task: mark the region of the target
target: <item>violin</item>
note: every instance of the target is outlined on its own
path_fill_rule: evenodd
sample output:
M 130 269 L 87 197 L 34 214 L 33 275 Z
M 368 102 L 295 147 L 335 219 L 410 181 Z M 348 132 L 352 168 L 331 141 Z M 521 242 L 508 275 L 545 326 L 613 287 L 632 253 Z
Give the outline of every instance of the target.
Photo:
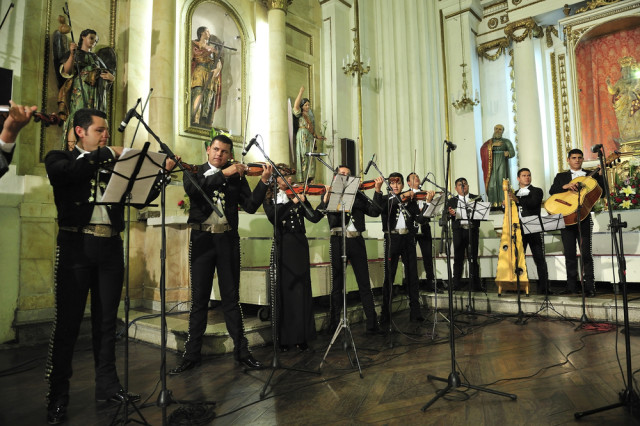
M 360 183 L 359 190 L 365 190 L 374 189 L 375 185 L 375 180 L 366 180 L 368 181 L 363 181 Z
M 47 127 L 51 125 L 56 125 L 60 127 L 64 124 L 64 120 L 60 118 L 56 113 L 49 114 L 37 111 L 32 113 L 32 117 L 33 117 L 35 122 L 41 122 Z
M 288 188 L 284 191 L 290 198 L 294 198 L 294 194 L 302 194 L 316 196 L 323 196 L 326 192 L 326 188 L 324 185 L 314 184 L 310 184 L 306 186 L 306 192 L 304 186 L 293 186 L 293 192 Z
M 64 120 L 54 113 L 50 114 L 43 112 L 37 111 L 30 113 L 35 122 L 41 122 L 47 127 L 54 124 L 60 126 L 64 125 Z M 12 108 L 8 108 L 7 106 L 2 106 L 0 109 L 0 113 L 7 113 L 11 114 Z
M 418 201 L 425 201 L 428 197 L 428 191 L 418 191 L 420 192 L 415 192 L 413 196 L 413 200 Z M 413 191 L 411 190 L 400 193 L 400 196 L 403 203 L 410 201 L 411 201 L 412 197 L 411 199 L 410 193 Z
M 182 161 L 179 161 L 180 165 L 186 170 L 192 173 L 197 173 L 199 168 L 199 166 L 194 164 L 187 163 Z
M 245 174 L 247 176 L 261 176 L 264 170 L 263 166 L 267 164 L 263 162 L 255 162 L 253 163 L 248 163 L 246 164 L 247 168 L 247 170 Z

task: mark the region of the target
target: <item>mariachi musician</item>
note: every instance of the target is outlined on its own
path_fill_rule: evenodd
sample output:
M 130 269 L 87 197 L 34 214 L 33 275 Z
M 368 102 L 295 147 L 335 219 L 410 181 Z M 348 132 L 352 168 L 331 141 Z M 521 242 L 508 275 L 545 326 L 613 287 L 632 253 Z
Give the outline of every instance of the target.
M 436 291 L 435 282 L 435 277 L 433 264 L 432 243 L 432 236 L 428 217 L 425 217 L 424 223 L 420 224 L 416 223 L 416 243 L 420 246 L 427 283 L 427 290 Z M 424 212 L 435 196 L 435 191 L 421 191 L 420 184 L 420 178 L 414 171 L 407 176 L 407 184 L 412 191 L 416 193 L 416 197 L 422 194 L 423 198 L 417 200 L 418 207 Z
M 264 210 L 270 222 L 275 225 L 276 230 L 272 250 L 270 266 L 270 277 L 277 287 L 277 336 L 281 351 L 285 352 L 294 347 L 301 352 L 309 350 L 308 342 L 316 338 L 316 332 L 313 308 L 309 248 L 305 227 L 305 218 L 313 223 L 319 222 L 323 216 L 319 211 L 313 209 L 304 193 L 299 193 L 297 198 L 293 195 L 282 177 L 277 177 L 278 190 L 275 196 L 271 186 L 263 204 Z M 291 186 L 296 171 L 281 163 L 276 166 Z M 325 186 L 319 186 L 324 190 Z M 300 186 L 295 189 L 306 187 Z
M 594 267 L 592 253 L 592 233 L 593 223 L 589 213 L 580 223 L 568 226 L 561 230 L 567 278 L 567 286 L 563 294 L 577 293 L 578 271 L 578 265 L 576 249 L 576 244 L 580 245 L 580 251 L 583 264 L 585 295 L 589 297 L 595 297 L 596 293 L 595 288 Z M 583 153 L 580 149 L 571 149 L 566 157 L 570 168 L 567 172 L 558 172 L 549 191 L 551 195 L 569 191 L 578 192 L 578 183 L 571 181 L 578 177 L 586 176 L 587 172 L 582 169 Z M 600 188 L 604 187 L 601 171 L 593 176 Z M 582 244 L 580 244 L 580 233 L 582 237 Z
M 366 247 L 362 234 L 365 230 L 365 215 L 377 218 L 380 214 L 380 210 L 363 192 L 358 191 L 350 212 L 346 213 L 346 248 L 343 248 L 342 227 L 342 214 L 336 212 L 326 213 L 331 233 L 330 241 L 331 273 L 330 318 L 329 330 L 331 334 L 337 329 L 340 319 L 340 313 L 342 305 L 343 279 L 342 254 L 344 249 L 346 256 L 352 267 L 358 286 L 361 300 L 366 318 L 366 332 L 371 335 L 379 332 L 373 296 L 371 288 Z M 337 175 L 350 176 L 351 171 L 347 165 L 339 165 L 336 170 Z M 324 210 L 328 204 L 330 193 L 328 191 L 322 202 L 316 209 Z
M 402 174 L 395 172 L 390 174 L 388 179 L 392 192 L 387 197 L 383 196 L 381 190 L 384 179 L 380 177 L 376 178 L 374 202 L 381 211 L 382 219 L 382 226 L 385 237 L 384 251 L 385 255 L 385 276 L 383 286 L 383 302 L 381 314 L 381 323 L 389 322 L 390 318 L 391 296 L 391 291 L 396 272 L 400 256 L 405 268 L 405 274 L 409 298 L 410 314 L 410 321 L 420 322 L 424 321 L 420 308 L 417 268 L 417 259 L 415 247 L 415 237 L 416 229 L 415 222 L 424 223 L 425 219 L 415 200 L 413 191 L 407 191 L 405 195 L 407 201 L 402 201 L 402 207 L 398 199 L 404 187 L 404 180 Z
M 516 192 L 510 194 L 511 198 L 519 208 L 521 217 L 540 216 L 543 194 L 543 190 L 531 184 L 531 171 L 527 168 L 522 168 L 518 170 L 517 179 L 520 187 Z M 538 294 L 547 294 L 549 289 L 548 286 L 548 272 L 545 260 L 543 232 L 527 233 L 522 232 L 522 238 L 523 248 L 526 252 L 527 246 L 530 246 L 538 274 Z
M 271 165 L 265 165 L 261 178 L 252 192 L 244 175 L 247 169 L 246 164 L 231 164 L 233 141 L 225 135 L 219 133 L 206 147 L 208 161 L 199 167 L 194 174 L 195 179 L 203 190 L 223 214 L 221 218 L 188 178 L 184 180 L 184 188 L 191 201 L 188 223 L 191 230 L 189 253 L 189 262 L 191 282 L 191 308 L 189 316 L 188 333 L 182 363 L 168 373 L 172 375 L 180 374 L 197 366 L 201 361 L 201 349 L 207 322 L 207 313 L 214 274 L 217 270 L 222 302 L 221 306 L 229 334 L 234 344 L 234 358 L 237 363 L 247 368 L 262 368 L 262 363 L 255 359 L 249 351 L 247 339 L 245 335 L 239 298 L 240 264 L 240 240 L 238 232 L 238 207 L 242 206 L 245 212 L 252 214 L 258 209 L 264 200 L 272 170 Z

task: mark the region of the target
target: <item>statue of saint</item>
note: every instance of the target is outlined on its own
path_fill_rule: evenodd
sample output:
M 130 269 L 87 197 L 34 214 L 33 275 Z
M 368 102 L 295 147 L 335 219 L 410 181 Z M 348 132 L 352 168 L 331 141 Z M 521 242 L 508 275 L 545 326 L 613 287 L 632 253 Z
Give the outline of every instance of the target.
M 486 191 L 488 199 L 492 206 L 496 207 L 501 205 L 504 197 L 502 186 L 502 180 L 509 177 L 509 165 L 508 160 L 516 155 L 510 139 L 503 138 L 504 126 L 498 123 L 494 128 L 494 132 L 493 137 L 485 142 L 481 147 L 480 152 Z

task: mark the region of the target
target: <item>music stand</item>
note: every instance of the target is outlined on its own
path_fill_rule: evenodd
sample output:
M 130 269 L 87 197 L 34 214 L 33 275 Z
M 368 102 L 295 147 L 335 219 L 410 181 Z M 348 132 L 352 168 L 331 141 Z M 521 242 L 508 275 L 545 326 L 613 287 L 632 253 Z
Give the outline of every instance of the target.
M 128 387 L 128 374 L 129 360 L 128 347 L 129 335 L 128 331 L 130 303 L 129 292 L 129 263 L 130 217 L 131 204 L 145 204 L 150 193 L 154 182 L 167 155 L 148 151 L 150 143 L 146 142 L 142 150 L 125 148 L 114 166 L 111 177 L 98 205 L 127 204 L 127 218 L 125 230 L 125 286 L 124 309 L 125 314 L 124 353 L 124 363 L 123 398 L 112 419 L 111 425 L 118 423 L 117 419 L 121 409 L 123 416 L 121 420 L 122 424 L 133 422 L 145 425 L 149 424 L 133 401 L 129 400 Z M 129 419 L 129 403 L 142 420 Z
M 558 230 L 565 228 L 565 223 L 562 214 L 555 214 L 553 215 L 543 216 L 539 215 L 522 217 L 520 215 L 520 219 L 522 226 L 522 230 L 524 234 L 541 233 L 541 237 L 543 242 L 543 252 L 544 250 L 544 232 Z M 563 319 L 567 318 L 559 313 L 552 304 L 549 299 L 549 294 L 548 275 L 547 278 L 547 285 L 545 291 L 545 297 L 539 309 L 523 322 L 525 325 L 528 319 L 539 314 L 542 310 L 547 309 L 547 318 L 548 316 L 548 309 L 553 310 L 557 315 Z
M 433 341 L 437 336 L 436 329 L 438 314 L 445 320 L 451 324 L 462 334 L 465 332 L 442 313 L 438 311 L 438 297 L 436 273 L 436 270 L 434 266 L 434 303 L 433 324 L 431 336 Z M 431 219 L 441 213 L 444 204 L 446 200 L 446 194 L 442 193 L 435 196 L 427 207 L 423 215 Z
M 347 336 L 350 340 L 353 348 L 355 360 L 359 371 L 360 378 L 363 378 L 362 370 L 358 358 L 357 351 L 347 317 L 346 286 L 346 271 L 347 265 L 346 242 L 346 227 L 345 212 L 351 210 L 360 184 L 360 178 L 341 175 L 336 175 L 332 182 L 329 202 L 325 212 L 341 213 L 342 224 L 342 243 L 343 293 L 343 313 L 342 317 L 319 366 L 320 371 L 332 346 L 342 330 L 345 330 L 345 335 L 343 341 L 343 348 L 346 352 L 352 365 L 353 363 L 348 351 L 348 343 Z
M 471 293 L 473 282 L 475 281 L 479 282 L 479 268 L 477 254 L 472 260 L 472 230 L 474 226 L 472 221 L 487 221 L 491 205 L 489 202 L 480 201 L 479 196 L 475 199 L 462 203 L 462 207 L 458 202 L 456 210 L 456 218 L 458 218 L 469 221 L 467 255 L 467 260 L 469 267 L 469 274 L 468 297 L 466 309 L 467 315 L 474 317 L 475 310 L 471 302 Z M 478 232 L 478 241 L 479 239 L 479 230 Z

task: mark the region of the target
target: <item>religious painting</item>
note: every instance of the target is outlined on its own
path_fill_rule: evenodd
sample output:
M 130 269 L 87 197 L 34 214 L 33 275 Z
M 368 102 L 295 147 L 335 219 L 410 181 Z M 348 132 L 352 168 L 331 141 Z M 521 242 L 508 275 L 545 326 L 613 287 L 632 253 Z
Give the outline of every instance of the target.
M 235 13 L 224 3 L 216 1 L 202 1 L 193 3 L 188 12 L 189 20 L 187 48 L 187 63 L 186 68 L 188 75 L 185 79 L 185 93 L 187 97 L 185 112 L 186 132 L 208 135 L 212 127 L 238 137 L 242 132 L 242 107 L 244 82 L 243 61 L 244 36 Z
M 604 23 L 590 29 L 581 39 L 575 49 L 577 95 L 579 107 L 579 117 L 581 128 L 582 149 L 586 160 L 596 160 L 598 155 L 591 152 L 591 147 L 596 144 L 602 144 L 607 155 L 614 150 L 635 150 L 640 142 L 640 17 L 628 17 Z
M 119 92 L 115 87 L 122 87 L 122 75 L 117 65 L 118 61 L 115 48 L 116 1 L 112 0 L 99 0 L 89 3 L 78 0 L 51 0 L 46 31 L 50 45 L 45 52 L 45 62 L 48 66 L 43 89 L 43 110 L 58 117 L 60 126 L 50 125 L 41 131 L 40 154 L 40 161 L 43 161 L 45 153 L 53 149 L 72 149 L 75 145 L 75 136 L 72 130 L 73 115 L 77 109 L 88 107 L 98 109 L 105 112 L 113 129 L 114 100 Z M 49 124 L 46 119 L 42 124 Z

